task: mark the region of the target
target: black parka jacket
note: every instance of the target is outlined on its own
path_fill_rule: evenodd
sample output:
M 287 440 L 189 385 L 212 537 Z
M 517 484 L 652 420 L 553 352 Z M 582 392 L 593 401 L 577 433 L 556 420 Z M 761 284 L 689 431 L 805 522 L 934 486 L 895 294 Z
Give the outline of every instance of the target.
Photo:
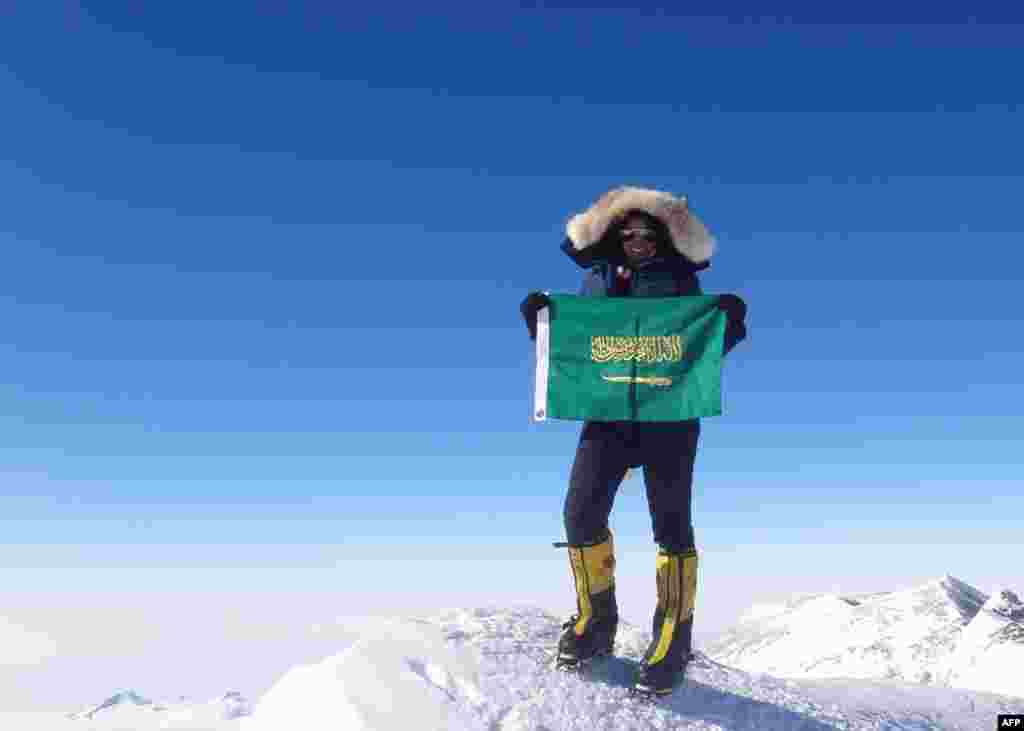
M 580 251 L 574 248 L 568 237 L 560 247 L 573 261 L 586 270 L 579 295 L 605 297 L 616 296 L 657 297 L 694 296 L 703 294 L 697 272 L 710 267 L 708 262 L 696 264 L 677 253 L 660 248 L 656 256 L 639 268 L 631 268 L 628 280 L 616 275 L 620 268 L 629 266 L 625 256 L 611 246 L 600 246 Z M 654 455 L 674 453 L 691 460 L 695 455 L 700 427 L 700 419 L 673 422 L 585 422 L 580 435 L 581 442 L 602 442 L 611 439 L 618 445 L 630 445 L 633 455 L 629 462 L 629 468 L 639 467 Z M 730 321 L 726 327 L 723 355 L 733 348 L 746 334 L 744 324 Z
M 610 297 L 616 296 L 655 297 L 694 296 L 703 294 L 697 274 L 701 270 L 708 268 L 709 263 L 695 264 L 678 254 L 661 251 L 641 268 L 630 268 L 630 277 L 625 280 L 617 275 L 618 269 L 629 266 L 625 257 L 607 249 L 611 247 L 599 247 L 596 251 L 574 249 L 571 241 L 567 238 L 560 248 L 577 264 L 586 269 L 580 294 L 584 296 Z M 746 336 L 745 324 L 730 321 L 726 328 L 723 355 L 727 353 Z

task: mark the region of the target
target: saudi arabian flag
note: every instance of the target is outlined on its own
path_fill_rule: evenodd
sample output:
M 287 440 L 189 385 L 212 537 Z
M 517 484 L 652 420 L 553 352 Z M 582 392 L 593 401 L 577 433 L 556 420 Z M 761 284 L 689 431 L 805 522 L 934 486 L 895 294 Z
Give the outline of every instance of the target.
M 717 295 L 662 298 L 600 297 L 549 294 L 551 305 L 539 310 L 536 344 L 537 359 L 534 420 L 558 419 L 604 421 L 676 421 L 721 415 L 721 366 L 726 314 L 717 308 Z

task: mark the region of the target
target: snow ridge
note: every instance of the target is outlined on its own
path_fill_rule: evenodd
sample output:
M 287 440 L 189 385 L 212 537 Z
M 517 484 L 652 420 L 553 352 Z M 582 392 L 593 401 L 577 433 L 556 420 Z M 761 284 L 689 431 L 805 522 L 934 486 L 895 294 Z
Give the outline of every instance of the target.
M 697 652 L 682 683 L 672 695 L 653 704 L 634 699 L 628 693 L 639 660 L 650 638 L 642 629 L 621 620 L 615 656 L 596 662 L 584 676 L 554 672 L 550 661 L 561 627 L 561 619 L 533 606 L 509 608 L 451 609 L 429 617 L 394 620 L 385 625 L 367 627 L 361 638 L 347 650 L 320 663 L 293 669 L 260 701 L 251 717 L 242 720 L 241 731 L 275 731 L 286 727 L 312 731 L 407 728 L 464 731 L 612 731 L 651 730 L 752 731 L 873 731 L 910 727 L 918 731 L 989 730 L 997 713 L 1024 712 L 1024 699 L 1018 701 L 989 694 L 888 682 L 787 680 L 731 668 Z
M 68 714 L 70 719 L 85 719 L 92 720 L 97 713 L 106 712 L 122 707 L 129 706 L 141 707 L 156 712 L 165 710 L 165 707 L 155 703 L 151 700 L 142 696 L 133 690 L 126 690 L 117 693 L 95 706 L 85 711 Z
M 1024 605 L 1013 591 L 1003 589 L 989 598 L 977 615 L 963 631 L 958 647 L 948 660 L 942 679 L 945 684 L 957 687 L 986 690 L 1024 697 Z
M 93 710 L 103 708 L 102 723 L 71 721 L 65 728 L 204 731 L 315 731 L 401 729 L 460 731 L 650 731 L 672 729 L 687 731 L 875 731 L 898 728 L 919 731 L 978 731 L 989 729 L 998 713 L 1024 713 L 1024 699 L 973 691 L 888 681 L 839 679 L 789 680 L 731 667 L 696 652 L 684 680 L 671 696 L 654 703 L 639 701 L 627 693 L 650 636 L 642 629 L 622 620 L 614 657 L 598 661 L 582 676 L 555 672 L 550 661 L 563 620 L 537 607 L 517 605 L 512 607 L 451 609 L 430 616 L 376 620 L 361 627 L 355 643 L 319 663 L 294 667 L 263 697 L 250 715 L 229 717 L 221 712 L 226 704 L 245 701 L 234 691 L 206 704 L 179 705 L 159 714 L 146 709 L 156 705 L 131 690 L 113 697 Z M 885 594 L 854 599 L 829 597 L 819 606 L 841 614 L 878 603 Z M 977 615 L 1013 622 L 1017 609 L 1014 598 L 1005 597 Z M 795 602 L 795 611 L 807 611 L 817 600 Z M 0 728 L 26 728 L 23 723 L 13 725 L 0 713 Z M 922 603 L 920 595 L 903 604 Z
M 99 704 L 84 711 L 66 714 L 66 718 L 73 721 L 107 721 L 122 729 L 123 724 L 130 723 L 134 727 L 146 727 L 158 723 L 161 728 L 178 728 L 179 726 L 197 729 L 196 723 L 205 728 L 213 728 L 221 721 L 239 719 L 252 713 L 252 705 L 238 691 L 229 691 L 220 697 L 205 703 L 190 703 L 183 697 L 177 702 L 157 703 L 131 689 L 116 693 Z
M 771 607 L 754 607 L 743 616 L 740 623 L 706 645 L 705 650 L 715 660 L 753 672 L 764 672 L 781 677 L 810 679 L 857 678 L 868 680 L 894 680 L 928 685 L 951 686 L 1024 696 L 1024 607 L 1015 593 L 1006 589 L 991 597 L 949 574 L 912 589 L 896 592 L 841 596 L 830 594 L 805 594 Z

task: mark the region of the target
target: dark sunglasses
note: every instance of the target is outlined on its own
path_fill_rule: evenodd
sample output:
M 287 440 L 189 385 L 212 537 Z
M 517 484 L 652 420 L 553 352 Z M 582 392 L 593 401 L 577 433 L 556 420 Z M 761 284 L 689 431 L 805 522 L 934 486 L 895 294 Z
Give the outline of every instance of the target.
M 625 241 L 636 238 L 641 238 L 650 241 L 657 241 L 657 232 L 652 229 L 646 228 L 634 228 L 632 229 L 625 229 L 621 230 L 619 235 L 621 240 Z

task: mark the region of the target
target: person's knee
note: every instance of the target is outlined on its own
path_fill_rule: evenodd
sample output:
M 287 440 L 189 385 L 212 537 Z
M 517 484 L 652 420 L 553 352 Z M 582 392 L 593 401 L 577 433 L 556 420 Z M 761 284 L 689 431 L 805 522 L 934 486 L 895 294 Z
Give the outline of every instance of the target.
M 677 554 L 684 553 L 696 550 L 694 531 L 692 525 L 685 527 L 681 530 L 661 535 L 656 538 L 656 542 L 659 547 L 667 553 Z
M 599 542 L 606 537 L 608 529 L 609 511 L 604 510 L 602 506 L 586 501 L 567 498 L 563 511 L 563 520 L 567 539 L 570 544 L 577 545 Z
M 608 532 L 607 518 L 595 515 L 591 516 L 584 515 L 566 514 L 564 518 L 565 529 L 567 540 L 571 545 L 580 545 L 600 543 L 607 538 Z

